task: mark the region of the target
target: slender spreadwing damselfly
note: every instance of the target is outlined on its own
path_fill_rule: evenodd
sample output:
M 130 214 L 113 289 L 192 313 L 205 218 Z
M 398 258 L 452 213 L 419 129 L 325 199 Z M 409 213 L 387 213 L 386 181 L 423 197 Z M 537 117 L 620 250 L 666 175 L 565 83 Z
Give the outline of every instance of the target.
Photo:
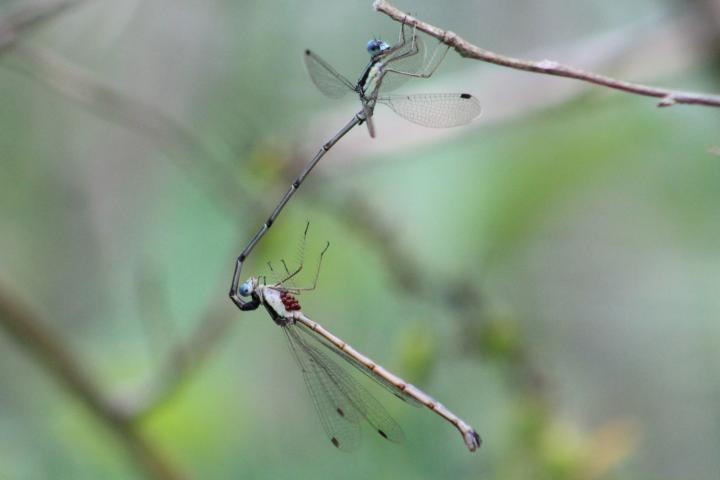
M 436 400 L 359 352 L 305 315 L 301 310 L 297 295 L 316 288 L 323 256 L 327 250 L 329 243 L 322 251 L 313 283 L 310 287 L 296 287 L 292 280 L 302 269 L 302 261 L 296 271 L 290 272 L 284 262 L 286 276 L 279 281 L 268 284 L 263 277 L 252 277 L 239 286 L 238 294 L 249 299 L 244 310 L 255 309 L 262 305 L 268 312 L 275 323 L 283 329 L 293 356 L 301 371 L 322 425 L 332 444 L 340 450 L 350 451 L 356 447 L 360 440 L 360 426 L 365 421 L 382 437 L 399 444 L 405 438 L 402 429 L 377 400 L 358 381 L 336 362 L 338 358 L 354 367 L 401 399 L 415 406 L 425 406 L 450 423 L 460 432 L 468 449 L 473 452 L 482 445 L 480 437 L 473 428 Z M 303 242 L 307 234 L 306 226 Z
M 429 78 L 443 60 L 449 47 L 440 55 L 437 47 L 427 62 L 423 42 L 413 29 L 412 34 L 408 34 L 403 22 L 398 42 L 392 46 L 379 39 L 369 40 L 367 47 L 371 60 L 363 71 L 357 84 L 353 84 L 310 50 L 305 50 L 305 62 L 312 80 L 322 93 L 333 98 L 339 98 L 349 92 L 356 92 L 361 100 L 362 108 L 346 125 L 324 144 L 294 180 L 273 211 L 237 258 L 229 295 L 233 302 L 243 311 L 246 303 L 239 294 L 240 273 L 244 262 L 260 239 L 265 235 L 287 203 L 322 157 L 345 135 L 354 127 L 366 122 L 371 136 L 375 135 L 372 117 L 376 103 L 386 104 L 402 117 L 421 125 L 436 127 L 450 127 L 469 123 L 482 112 L 478 99 L 466 93 L 417 94 L 413 95 L 380 95 L 381 91 L 385 92 L 398 87 L 411 78 Z
M 469 93 L 439 93 L 404 95 L 386 95 L 386 93 L 399 87 L 410 78 L 430 78 L 444 58 L 449 48 L 445 48 L 442 54 L 438 55 L 439 45 L 434 51 L 430 59 L 426 59 L 424 44 L 413 28 L 412 35 L 407 36 L 403 22 L 398 43 L 392 46 L 379 39 L 370 40 L 367 45 L 367 50 L 372 58 L 363 71 L 357 83 L 354 84 L 309 49 L 305 51 L 305 63 L 312 81 L 322 93 L 331 98 L 339 98 L 350 92 L 354 92 L 358 95 L 362 105 L 362 115 L 371 137 L 375 136 L 373 113 L 377 103 L 385 104 L 401 117 L 420 125 L 438 128 L 453 127 L 469 123 L 481 113 L 480 102 Z

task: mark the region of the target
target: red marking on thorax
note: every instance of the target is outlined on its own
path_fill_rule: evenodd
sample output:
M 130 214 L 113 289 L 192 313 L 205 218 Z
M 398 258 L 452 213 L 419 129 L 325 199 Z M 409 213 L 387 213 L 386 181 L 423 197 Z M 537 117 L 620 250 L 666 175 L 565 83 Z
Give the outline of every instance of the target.
M 284 306 L 287 311 L 298 311 L 301 309 L 300 305 L 298 301 L 294 296 L 287 292 L 281 290 L 280 294 L 280 298 Z

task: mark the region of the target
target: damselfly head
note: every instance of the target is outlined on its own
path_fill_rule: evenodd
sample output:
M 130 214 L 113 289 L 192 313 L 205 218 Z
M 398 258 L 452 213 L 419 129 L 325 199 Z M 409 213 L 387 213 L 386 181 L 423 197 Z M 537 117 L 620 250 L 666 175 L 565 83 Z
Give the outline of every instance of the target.
M 240 285 L 238 290 L 240 295 L 245 297 L 250 296 L 254 292 L 257 287 L 258 283 L 258 279 L 255 277 L 250 277 L 247 281 Z
M 390 46 L 385 42 L 379 39 L 373 39 L 367 42 L 367 50 L 370 55 L 374 56 L 390 48 Z

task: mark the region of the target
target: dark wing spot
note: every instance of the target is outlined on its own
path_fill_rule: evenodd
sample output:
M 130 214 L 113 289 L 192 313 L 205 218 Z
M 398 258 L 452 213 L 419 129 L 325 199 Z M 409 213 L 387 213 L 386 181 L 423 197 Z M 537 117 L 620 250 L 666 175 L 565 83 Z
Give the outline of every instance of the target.
M 338 408 L 340 407 L 336 408 L 337 413 L 342 417 L 346 416 L 345 415 L 344 411 L 340 408 Z
M 310 55 L 310 50 L 308 49 L 306 49 L 305 52 L 306 55 Z
M 338 439 L 334 437 L 332 437 L 331 440 L 332 444 L 336 447 L 339 448 L 340 445 Z
M 464 99 L 468 99 L 471 98 L 471 95 L 467 93 L 463 93 L 459 96 Z
M 386 439 L 388 438 L 387 434 L 383 431 L 378 429 L 378 433 L 384 438 Z

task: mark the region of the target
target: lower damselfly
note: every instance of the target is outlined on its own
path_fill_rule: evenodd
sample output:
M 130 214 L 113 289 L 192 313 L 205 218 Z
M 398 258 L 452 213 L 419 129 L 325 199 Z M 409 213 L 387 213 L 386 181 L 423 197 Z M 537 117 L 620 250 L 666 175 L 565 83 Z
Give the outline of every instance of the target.
M 283 329 L 293 356 L 301 371 L 322 425 L 332 444 L 340 450 L 350 451 L 356 447 L 360 441 L 361 425 L 365 420 L 382 438 L 398 443 L 403 442 L 404 436 L 402 429 L 374 396 L 343 368 L 335 360 L 340 359 L 363 373 L 401 399 L 415 406 L 425 406 L 450 423 L 460 432 L 468 450 L 474 451 L 481 446 L 481 439 L 474 429 L 436 400 L 359 352 L 342 340 L 306 316 L 302 311 L 297 297 L 301 292 L 314 290 L 317 285 L 321 263 L 329 244 L 321 252 L 313 284 L 304 288 L 296 287 L 291 281 L 302 269 L 302 264 L 294 271 L 290 273 L 284 261 L 286 276 L 282 279 L 269 285 L 264 277 L 252 277 L 240 285 L 237 294 L 250 299 L 245 303 L 245 310 L 257 309 L 261 305 L 266 309 L 275 323 Z

